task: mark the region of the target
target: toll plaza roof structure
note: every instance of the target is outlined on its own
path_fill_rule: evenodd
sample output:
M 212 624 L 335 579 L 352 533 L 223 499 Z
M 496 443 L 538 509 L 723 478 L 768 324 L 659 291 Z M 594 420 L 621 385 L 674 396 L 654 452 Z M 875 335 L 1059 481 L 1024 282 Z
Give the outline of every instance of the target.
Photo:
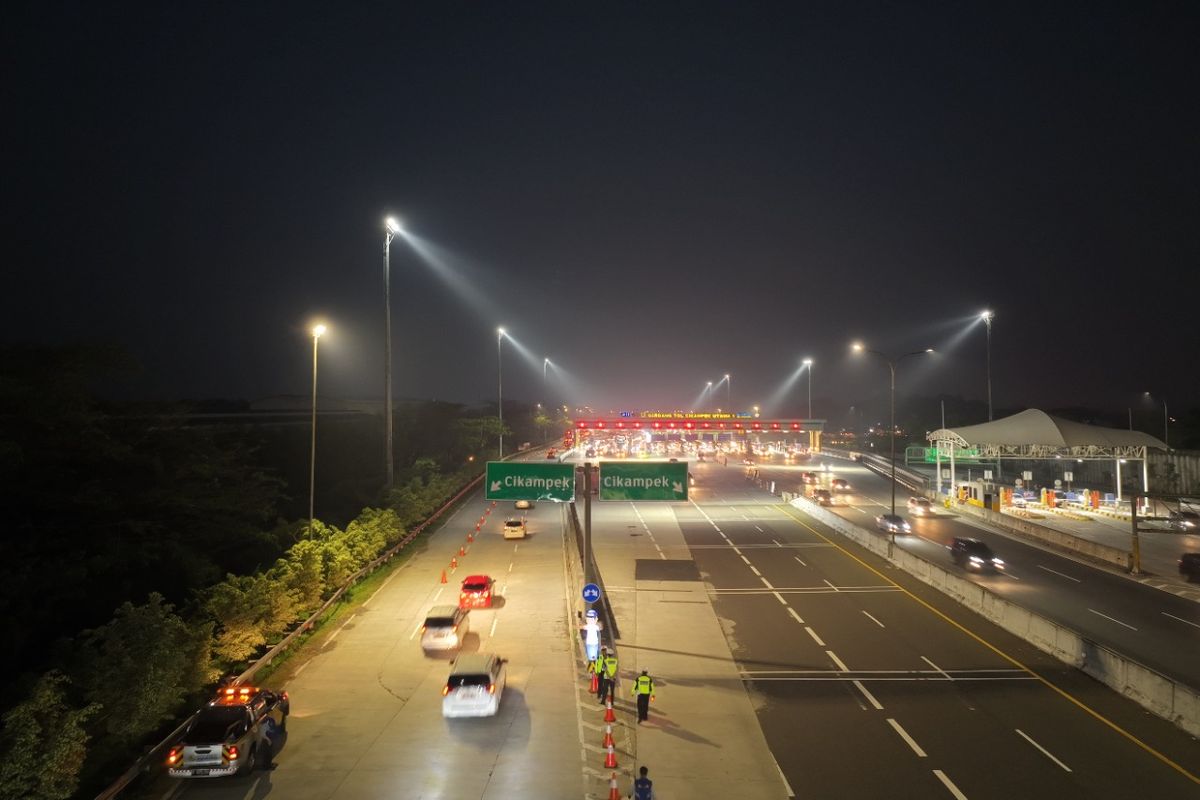
M 1008 458 L 1013 459 L 1072 458 L 1077 460 L 1122 458 L 1145 459 L 1148 449 L 1168 450 L 1166 443 L 1146 433 L 1084 424 L 1056 417 L 1036 409 L 1029 409 L 1017 414 L 991 422 L 962 427 L 938 429 L 927 434 L 927 439 L 943 452 L 961 448 L 972 448 L 983 458 L 995 459 Z
M 602 417 L 574 420 L 573 427 L 577 430 L 612 431 L 644 431 L 652 433 L 792 433 L 822 431 L 825 424 L 824 419 L 762 419 L 745 415 L 696 413 L 674 415 Z

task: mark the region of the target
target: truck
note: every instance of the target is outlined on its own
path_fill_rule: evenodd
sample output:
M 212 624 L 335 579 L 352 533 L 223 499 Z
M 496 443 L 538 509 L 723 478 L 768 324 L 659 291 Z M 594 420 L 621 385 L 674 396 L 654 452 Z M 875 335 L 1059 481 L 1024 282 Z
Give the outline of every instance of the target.
M 230 686 L 219 689 L 216 697 L 202 708 L 187 726 L 180 741 L 167 752 L 166 765 L 170 776 L 178 778 L 210 778 L 252 773 L 259 758 L 267 755 L 275 737 L 286 731 L 286 721 L 290 708 L 287 693 L 247 686 Z

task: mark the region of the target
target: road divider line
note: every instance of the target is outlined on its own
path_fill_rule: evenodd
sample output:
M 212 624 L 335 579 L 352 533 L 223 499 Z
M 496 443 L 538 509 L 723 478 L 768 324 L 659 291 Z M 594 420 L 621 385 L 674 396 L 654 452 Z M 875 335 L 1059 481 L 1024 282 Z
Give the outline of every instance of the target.
M 827 579 L 823 580 L 829 587 L 835 591 L 839 591 L 838 587 L 833 584 Z
M 799 615 L 794 608 L 788 606 L 787 610 L 794 618 L 801 625 L 805 624 L 803 619 Z
M 752 565 L 750 565 L 750 569 L 756 576 L 761 577 L 761 573 L 757 568 Z
M 760 575 L 760 579 L 767 589 L 771 591 L 772 594 L 778 595 L 771 583 L 764 577 Z
M 825 644 L 812 628 L 806 626 L 805 630 L 819 646 L 824 647 Z
M 777 591 L 773 591 L 772 594 L 778 599 L 780 603 L 786 607 L 788 604 L 784 597 Z
M 1042 565 L 1038 564 L 1038 568 L 1042 569 L 1047 572 L 1054 574 L 1077 583 L 1082 583 L 1082 580 L 1060 572 Z
M 867 611 L 863 610 L 862 613 L 870 619 L 881 628 L 885 628 L 885 625 Z
M 496 628 L 498 621 L 498 616 L 494 616 L 493 621 L 490 627 L 489 638 L 493 638 L 495 633 Z
M 830 650 L 825 650 L 826 653 L 838 668 L 841 672 L 848 672 L 850 671 L 846 665 L 838 658 L 834 652 Z
M 968 800 L 966 797 L 943 771 L 939 770 L 933 770 L 933 774 L 938 778 L 956 800 Z
M 924 758 L 928 756 L 915 741 L 894 718 L 888 718 L 887 721 L 896 732 L 910 747 L 918 757 Z
M 1200 628 L 1200 625 L 1178 617 L 1171 614 L 1167 612 L 1160 612 L 1164 615 L 1168 617 L 1193 627 Z
M 1017 734 L 1023 738 L 1043 754 L 1066 772 L 1072 772 L 1072 770 L 1028 735 L 1019 729 L 1015 729 Z
M 807 567 L 808 565 L 802 560 L 797 556 L 794 556 L 795 560 L 801 564 L 802 566 Z
M 870 691 L 868 691 L 864 685 L 857 679 L 852 681 L 852 683 L 865 697 L 875 710 L 883 710 L 883 707 Z
M 944 676 L 946 680 L 953 682 L 955 679 L 928 658 L 924 656 L 920 657 L 937 672 Z
M 751 562 L 749 560 L 746 556 L 742 555 L 741 557 L 744 562 L 749 566 Z
M 416 635 L 419 631 L 424 621 L 419 621 L 408 638 L 411 641 Z
M 1087 608 L 1088 611 L 1134 631 L 1138 630 L 1137 628 L 1124 622 L 1090 608 Z
M 765 532 L 762 528 L 756 525 L 755 524 L 754 528 L 760 532 Z

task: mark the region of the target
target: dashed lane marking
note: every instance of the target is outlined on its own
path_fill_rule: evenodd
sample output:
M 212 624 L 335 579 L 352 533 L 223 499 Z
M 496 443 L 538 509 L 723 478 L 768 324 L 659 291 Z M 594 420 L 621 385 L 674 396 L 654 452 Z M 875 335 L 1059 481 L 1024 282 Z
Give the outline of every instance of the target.
M 867 611 L 863 610 L 862 613 L 874 622 L 880 627 L 885 629 L 885 625 Z
M 1090 608 L 1087 608 L 1088 611 L 1101 617 L 1123 626 L 1131 630 L 1135 631 L 1139 630 L 1137 628 L 1124 622 Z
M 900 737 L 907 743 L 917 756 L 923 758 L 928 757 L 925 752 L 894 718 L 888 718 L 887 721 Z
M 1060 577 L 1073 581 L 1077 583 L 1082 583 L 1082 580 L 1060 572 L 1051 568 L 1038 564 L 1038 568 L 1050 573 L 1057 575 Z
M 921 656 L 922 660 L 926 662 L 930 666 L 937 672 L 945 677 L 949 681 L 953 682 L 954 678 L 950 676 L 947 672 L 942 669 L 928 658 L 924 656 Z
M 871 692 L 868 691 L 864 685 L 857 679 L 852 681 L 852 683 L 865 697 L 875 710 L 883 710 L 883 707 Z
M 1028 735 L 1019 729 L 1015 729 L 1016 733 L 1032 745 L 1043 754 L 1066 772 L 1072 772 L 1071 769 Z
M 806 631 L 816 643 L 818 645 L 824 648 L 825 644 L 822 640 L 812 628 L 806 626 L 805 629 Z
M 834 652 L 830 650 L 825 650 L 826 653 L 839 669 L 841 672 L 850 672 L 849 668 L 838 658 Z
M 794 556 L 795 560 L 801 564 L 802 566 L 807 567 L 808 565 L 803 560 L 798 557 L 800 556 Z
M 1175 620 L 1191 626 L 1193 627 L 1200 628 L 1200 625 L 1178 617 L 1171 614 L 1167 612 L 1160 612 L 1164 615 Z
M 933 770 L 933 773 L 942 783 L 956 800 L 969 800 L 942 770 Z
M 787 609 L 797 622 L 802 625 L 805 624 L 803 619 L 799 615 L 794 608 L 789 606 Z

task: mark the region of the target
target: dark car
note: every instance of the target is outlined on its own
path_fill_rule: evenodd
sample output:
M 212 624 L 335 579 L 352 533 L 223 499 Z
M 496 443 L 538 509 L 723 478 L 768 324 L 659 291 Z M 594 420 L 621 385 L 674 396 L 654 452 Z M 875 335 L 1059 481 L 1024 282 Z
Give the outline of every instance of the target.
M 1200 514 L 1193 511 L 1172 511 L 1167 522 L 1170 528 L 1184 532 L 1191 533 L 1195 533 L 1200 532 Z
M 1200 580 L 1200 553 L 1183 553 L 1178 562 L 1180 574 L 1189 581 L 1193 581 Z
M 1005 566 L 1004 562 L 994 554 L 986 543 L 976 539 L 965 537 L 954 537 L 949 548 L 954 562 L 970 570 L 985 571 L 1002 571 Z
M 901 533 L 906 534 L 911 532 L 911 526 L 903 517 L 893 514 L 884 514 L 876 517 L 876 525 L 879 530 L 889 533 Z
M 831 506 L 833 503 L 833 499 L 829 490 L 823 489 L 815 489 L 812 493 L 812 497 L 819 505 L 826 506 Z
M 852 488 L 848 480 L 844 478 L 834 478 L 831 482 L 831 486 L 834 491 L 841 491 L 848 492 Z

